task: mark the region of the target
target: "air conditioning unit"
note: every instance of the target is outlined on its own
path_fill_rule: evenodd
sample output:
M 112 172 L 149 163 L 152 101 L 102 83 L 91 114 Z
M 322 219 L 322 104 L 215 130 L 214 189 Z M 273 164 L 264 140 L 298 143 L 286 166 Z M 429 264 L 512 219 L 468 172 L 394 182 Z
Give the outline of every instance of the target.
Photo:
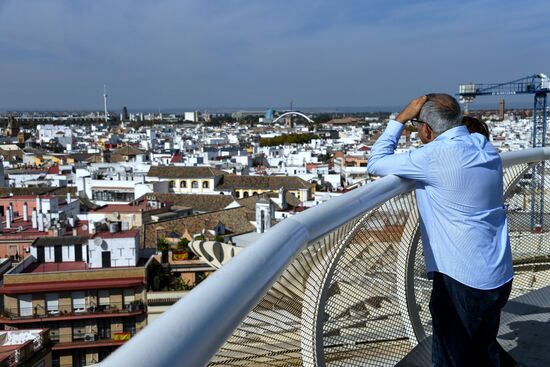
M 88 342 L 92 342 L 95 341 L 96 337 L 95 334 L 91 333 L 87 334 L 85 334 L 84 339 L 84 341 Z

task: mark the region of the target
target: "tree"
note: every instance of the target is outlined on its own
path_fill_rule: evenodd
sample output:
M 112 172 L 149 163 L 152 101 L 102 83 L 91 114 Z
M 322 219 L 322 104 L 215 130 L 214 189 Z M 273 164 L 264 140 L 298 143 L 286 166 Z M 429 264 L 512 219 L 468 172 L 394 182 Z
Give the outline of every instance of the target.
M 168 241 L 164 237 L 159 239 L 158 238 L 157 245 L 157 249 L 160 251 L 165 251 L 169 249 L 170 245 Z
M 186 251 L 191 251 L 190 247 L 188 245 L 190 241 L 187 238 L 183 237 L 183 239 L 182 237 L 178 243 L 178 249 Z

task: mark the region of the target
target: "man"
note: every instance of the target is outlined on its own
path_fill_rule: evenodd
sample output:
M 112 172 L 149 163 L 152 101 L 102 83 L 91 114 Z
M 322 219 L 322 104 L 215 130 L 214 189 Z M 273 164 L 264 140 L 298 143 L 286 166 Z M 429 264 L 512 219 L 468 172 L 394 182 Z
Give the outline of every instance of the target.
M 426 265 L 429 277 L 434 280 L 430 303 L 433 325 L 432 361 L 434 366 L 499 366 L 515 363 L 500 346 L 496 340 L 500 319 L 500 312 L 509 297 L 513 275 L 512 259 L 507 229 L 506 213 L 503 207 L 503 180 L 501 159 L 494 147 L 481 134 L 470 134 L 466 126 L 462 125 L 460 106 L 453 97 L 445 94 L 431 94 L 412 100 L 394 120 L 390 120 L 384 132 L 373 146 L 368 165 L 369 174 L 381 176 L 393 174 L 416 181 L 416 196 L 421 219 L 420 224 Z M 416 125 L 423 146 L 407 153 L 393 154 L 404 127 L 409 120 Z

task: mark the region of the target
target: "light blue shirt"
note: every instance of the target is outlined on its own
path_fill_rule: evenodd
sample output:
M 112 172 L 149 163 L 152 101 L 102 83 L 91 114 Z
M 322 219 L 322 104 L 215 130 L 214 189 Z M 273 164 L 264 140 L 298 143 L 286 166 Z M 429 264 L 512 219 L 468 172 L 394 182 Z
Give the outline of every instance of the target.
M 428 273 L 441 272 L 466 285 L 478 289 L 495 289 L 513 278 L 512 258 L 508 235 L 506 214 L 503 204 L 503 176 L 501 159 L 494 147 L 480 134 L 470 134 L 465 126 L 459 126 L 442 133 L 433 141 L 417 149 L 400 154 L 393 154 L 404 127 L 400 122 L 390 120 L 386 129 L 373 146 L 368 163 L 368 173 L 383 176 L 392 174 L 416 181 L 416 192 L 425 260 Z

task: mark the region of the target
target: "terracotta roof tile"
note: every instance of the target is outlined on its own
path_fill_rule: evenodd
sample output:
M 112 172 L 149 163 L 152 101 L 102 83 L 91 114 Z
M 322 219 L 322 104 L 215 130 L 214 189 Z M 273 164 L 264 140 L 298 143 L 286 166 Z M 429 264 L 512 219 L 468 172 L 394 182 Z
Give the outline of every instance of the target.
M 139 202 L 145 198 L 150 201 L 155 200 L 177 206 L 184 207 L 191 207 L 193 210 L 203 212 L 211 212 L 221 210 L 225 208 L 235 200 L 231 195 L 222 195 L 218 194 L 212 195 L 186 194 L 160 193 L 149 193 L 136 200 Z
M 147 248 L 156 248 L 156 243 L 157 239 L 167 236 L 170 232 L 175 231 L 182 234 L 188 233 L 191 235 L 199 234 L 206 230 L 213 229 L 218 223 L 222 223 L 226 230 L 226 234 L 239 234 L 251 232 L 255 230 L 255 226 L 250 223 L 248 216 L 252 212 L 245 206 L 236 208 L 192 216 L 167 220 L 146 224 L 144 232 L 145 232 L 144 246 Z
M 223 175 L 225 172 L 209 167 L 204 167 L 170 166 L 152 166 L 149 171 L 147 175 L 148 177 L 171 178 L 211 178 L 217 176 Z
M 291 176 L 250 176 L 228 175 L 224 175 L 222 183 L 215 188 L 215 190 L 244 189 L 251 189 L 278 190 L 282 187 L 291 190 L 304 189 L 308 189 L 312 187 L 312 184 L 305 181 L 299 177 Z

